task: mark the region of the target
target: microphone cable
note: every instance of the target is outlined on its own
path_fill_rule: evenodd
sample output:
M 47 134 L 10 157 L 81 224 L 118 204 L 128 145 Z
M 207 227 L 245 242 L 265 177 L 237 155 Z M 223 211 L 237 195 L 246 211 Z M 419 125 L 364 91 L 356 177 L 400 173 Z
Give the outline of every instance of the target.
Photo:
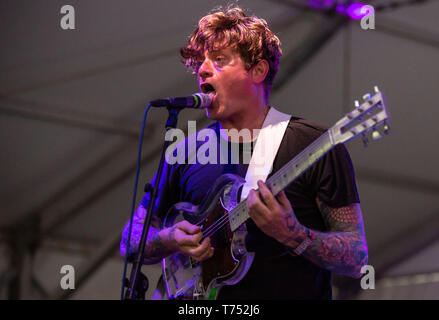
M 132 204 L 130 220 L 129 225 L 128 236 L 126 245 L 126 249 L 124 263 L 123 273 L 122 277 L 121 300 L 123 300 L 125 291 L 126 275 L 129 253 L 132 228 L 134 214 L 135 210 L 136 200 L 138 181 L 141 163 L 141 156 L 143 140 L 145 126 L 148 112 L 152 105 L 153 104 L 149 103 L 145 110 L 143 118 L 142 125 L 139 142 L 137 162 L 135 178 L 133 194 L 132 200 Z

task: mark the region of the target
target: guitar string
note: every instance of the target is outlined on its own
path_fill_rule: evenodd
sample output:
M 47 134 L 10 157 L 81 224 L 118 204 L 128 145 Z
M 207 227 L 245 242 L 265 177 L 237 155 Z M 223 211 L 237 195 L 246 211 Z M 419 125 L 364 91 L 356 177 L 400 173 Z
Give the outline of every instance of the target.
M 310 165 L 314 164 L 318 160 L 331 149 L 335 146 L 329 140 L 329 130 L 327 130 L 301 152 L 292 160 L 288 163 L 271 177 L 266 183 L 271 185 L 273 183 L 272 188 L 274 185 L 275 180 L 279 180 L 286 177 L 286 171 L 291 171 L 291 167 L 295 164 L 300 163 L 304 163 L 311 158 L 309 155 L 315 156 L 316 152 L 323 149 L 323 151 L 318 157 L 314 159 Z M 205 234 L 203 238 L 209 237 L 214 234 L 221 229 L 226 225 L 229 212 L 227 212 L 214 223 L 205 230 Z M 243 204 L 245 200 L 238 204 L 238 206 L 231 210 L 231 212 Z M 328 141 L 329 143 L 329 148 L 324 148 Z M 300 174 L 301 173 L 305 170 L 301 170 Z
M 323 147 L 326 147 L 325 146 L 328 141 L 329 143 L 330 148 L 329 148 L 322 153 L 321 156 L 325 154 L 330 149 L 336 145 L 330 142 L 329 130 L 327 130 L 314 141 L 306 148 L 301 152 L 296 157 L 277 172 L 273 175 L 273 178 L 280 175 L 289 169 L 294 162 L 304 162 L 305 158 L 309 158 L 309 153 L 315 155 L 316 151 L 317 151 Z
M 229 212 L 227 212 L 211 226 L 208 228 L 209 230 L 210 231 L 206 232 L 203 238 L 210 237 L 225 226 L 227 225 L 228 219 L 229 216 L 231 212 L 238 209 L 244 205 L 246 200 L 241 201 L 236 207 Z
M 219 224 L 224 221 L 224 219 L 228 218 L 229 212 L 227 212 L 217 220 L 205 230 L 203 231 L 203 235 L 204 234 L 202 239 L 205 239 L 203 238 L 208 237 L 209 232 L 213 229 Z M 198 226 L 202 224 L 203 222 L 204 221 L 200 221 L 200 222 L 196 224 Z
M 227 222 L 227 217 L 229 216 L 229 212 L 227 212 L 219 219 L 207 229 L 206 228 L 205 234 L 203 238 L 209 237 L 214 234 L 225 226 Z M 317 144 L 321 145 L 321 140 L 325 140 L 321 137 L 325 135 L 324 133 L 323 135 L 315 140 L 312 144 L 297 156 L 298 160 L 299 160 L 303 161 L 306 156 L 307 153 L 311 152 L 311 154 L 315 152 L 317 149 L 321 149 L 321 147 L 317 148 L 315 148 Z M 283 170 L 282 169 L 286 169 L 290 167 L 293 162 L 291 162 L 289 166 L 287 163 L 287 165 L 277 172 L 281 174 L 275 174 L 270 181 L 280 178 L 279 176 L 281 176 Z
M 227 218 L 229 215 L 229 213 L 227 212 L 219 219 L 207 229 L 206 228 L 205 234 L 203 238 L 209 237 L 214 234 L 225 226 L 227 222 Z
M 216 222 L 216 227 L 210 230 L 210 232 L 206 233 L 204 236 L 204 238 L 209 237 L 213 235 L 218 231 L 220 230 L 227 225 L 229 213 L 228 212 L 223 216 L 227 216 L 223 218 L 218 220 L 216 221 L 219 222 L 219 220 L 221 220 L 221 223 L 217 223 Z
M 213 229 L 220 223 L 223 221 L 228 214 L 227 212 L 206 229 L 204 230 L 203 231 L 203 240 L 206 237 L 208 237 L 209 232 Z M 202 221 L 196 225 L 198 225 L 198 226 L 202 224 L 203 221 Z
M 239 206 L 243 206 L 240 204 L 245 202 L 245 200 L 244 200 L 233 209 L 229 212 L 227 212 L 221 217 L 213 224 L 207 229 L 205 230 L 205 234 L 203 238 L 208 237 L 209 237 L 215 233 L 220 229 L 227 223 L 228 219 L 229 216 L 232 211 L 237 209 Z
M 325 141 L 328 136 L 326 131 L 297 156 L 297 157 L 282 168 L 271 177 L 267 183 L 271 183 L 274 180 L 282 179 L 282 175 L 286 172 L 283 171 L 291 171 L 289 170 L 293 163 L 304 162 L 305 158 L 310 158 L 306 155 L 310 153 L 314 155 L 316 151 L 322 148 L 320 145 Z M 203 239 L 211 236 L 221 229 L 226 225 L 229 214 L 245 201 L 244 199 L 240 204 L 229 212 L 227 212 L 216 221 L 204 231 Z M 202 221 L 197 224 L 197 225 L 201 225 Z M 328 151 L 325 150 L 322 155 Z
M 286 172 L 284 171 L 291 171 L 291 166 L 298 163 L 305 162 L 305 158 L 309 158 L 308 154 L 310 153 L 313 154 L 324 146 L 325 146 L 325 140 L 330 137 L 329 136 L 326 131 L 324 134 L 323 134 L 312 143 L 304 150 L 298 154 L 295 158 L 288 163 L 272 176 L 274 179 L 278 178 Z
M 316 152 L 324 147 L 329 137 L 329 131 L 326 131 L 314 141 L 304 150 L 297 155 L 293 160 L 288 163 L 271 177 L 266 183 L 273 184 L 274 186 L 274 181 L 281 179 L 286 177 L 286 171 L 290 171 L 294 163 L 304 163 L 310 159 L 310 154 L 315 156 Z M 218 219 L 215 223 L 210 226 L 205 230 L 205 234 L 203 238 L 209 237 L 214 234 L 221 229 L 226 225 L 229 212 L 226 212 L 223 216 Z M 317 158 L 312 161 L 312 165 L 314 163 L 330 150 L 333 146 L 331 142 L 327 150 L 322 149 L 324 150 Z M 240 206 L 244 201 L 237 205 Z M 238 207 L 235 207 L 231 212 Z
M 314 154 L 325 145 L 325 141 L 328 136 L 326 132 L 323 134 L 312 143 L 304 150 L 296 156 L 294 160 L 293 160 L 288 163 L 273 175 L 266 183 L 272 187 L 277 184 L 278 184 L 286 178 L 286 176 L 291 174 L 291 169 L 295 164 L 304 162 L 309 158 L 308 153 Z M 327 152 L 325 151 L 322 155 Z M 282 190 L 284 187 L 279 189 Z M 314 162 L 318 160 L 312 161 Z

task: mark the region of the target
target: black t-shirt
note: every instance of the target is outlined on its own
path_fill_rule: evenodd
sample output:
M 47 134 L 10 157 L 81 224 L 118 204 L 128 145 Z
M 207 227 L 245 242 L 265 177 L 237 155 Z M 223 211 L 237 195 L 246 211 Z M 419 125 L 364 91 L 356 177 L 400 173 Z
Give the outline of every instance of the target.
M 225 286 L 220 290 L 219 299 L 332 299 L 331 273 L 317 266 L 303 257 L 287 254 L 283 245 L 265 234 L 250 219 L 246 221 L 248 234 L 246 241 L 248 251 L 255 252 L 255 258 L 251 267 L 246 275 L 237 285 Z M 355 181 L 353 167 L 348 153 L 344 145 L 338 145 L 320 159 L 284 190 L 300 223 L 311 229 L 319 231 L 328 231 L 315 201 L 317 196 L 330 207 L 341 207 L 359 201 Z M 220 137 L 218 141 L 218 151 L 216 156 L 219 163 L 221 155 L 228 154 L 230 164 L 187 164 L 193 159 L 195 152 L 189 148 L 188 139 L 185 140 L 185 150 L 186 164 L 165 164 L 160 185 L 160 193 L 157 199 L 155 212 L 162 220 L 171 206 L 178 202 L 188 202 L 199 205 L 205 197 L 207 192 L 219 176 L 228 173 L 233 173 L 245 178 L 248 165 L 243 164 L 243 154 L 251 155 L 253 144 L 229 144 L 226 153 L 221 153 Z M 292 117 L 284 136 L 273 164 L 273 169 L 269 176 L 276 172 L 322 134 L 327 129 L 306 120 Z M 219 124 L 215 122 L 207 128 L 214 129 L 219 138 Z M 143 207 L 148 207 L 149 197 L 147 193 L 142 202 Z M 197 151 L 205 141 L 196 141 Z M 202 149 L 208 155 L 211 150 Z M 234 146 L 239 148 L 238 155 Z

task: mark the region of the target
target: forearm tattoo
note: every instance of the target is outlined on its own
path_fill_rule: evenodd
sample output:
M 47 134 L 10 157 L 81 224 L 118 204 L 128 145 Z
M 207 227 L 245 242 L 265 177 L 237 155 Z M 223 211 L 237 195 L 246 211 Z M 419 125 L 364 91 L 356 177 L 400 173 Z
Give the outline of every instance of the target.
M 367 247 L 365 239 L 363 222 L 360 208 L 358 204 L 352 204 L 348 206 L 340 208 L 332 208 L 317 200 L 318 206 L 330 232 L 318 232 L 314 231 L 315 237 L 311 244 L 302 255 L 309 260 L 322 267 L 333 272 L 354 277 L 361 277 L 361 267 L 367 264 L 368 256 Z
M 302 226 L 298 223 L 298 221 L 293 212 L 292 212 L 285 217 L 286 221 L 286 224 L 288 228 L 291 232 L 292 236 L 284 240 L 283 243 L 288 246 L 295 248 L 296 247 L 300 244 L 300 240 L 305 238 L 307 235 L 306 228 Z
M 144 252 L 144 264 L 152 264 L 157 263 L 172 252 L 165 246 L 162 238 L 160 237 L 159 233 L 161 229 L 161 222 L 159 218 L 154 215 L 151 219 L 151 224 L 148 232 L 147 241 Z M 131 255 L 137 253 L 141 238 L 146 211 L 143 207 L 139 207 L 134 217 L 131 233 L 129 253 Z M 128 238 L 129 226 L 129 221 L 123 230 L 121 245 L 121 253 L 124 257 L 126 253 L 126 246 Z M 175 230 L 171 229 L 170 237 Z

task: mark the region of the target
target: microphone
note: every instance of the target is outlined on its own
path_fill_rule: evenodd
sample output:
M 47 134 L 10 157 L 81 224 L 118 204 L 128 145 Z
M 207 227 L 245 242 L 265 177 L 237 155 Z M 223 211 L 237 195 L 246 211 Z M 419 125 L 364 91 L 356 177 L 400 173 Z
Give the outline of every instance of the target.
M 189 96 L 180 97 L 176 97 L 161 99 L 157 99 L 150 102 L 151 105 L 155 107 L 170 107 L 183 109 L 184 108 L 204 109 L 210 106 L 212 102 L 212 98 L 209 94 L 201 93 L 196 93 Z

